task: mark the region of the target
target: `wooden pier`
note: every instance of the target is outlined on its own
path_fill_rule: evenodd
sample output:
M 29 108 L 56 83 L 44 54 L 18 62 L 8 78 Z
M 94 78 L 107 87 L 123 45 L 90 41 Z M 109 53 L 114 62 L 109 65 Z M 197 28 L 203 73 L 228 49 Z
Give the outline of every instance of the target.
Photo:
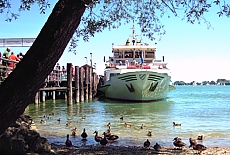
M 75 103 L 83 102 L 86 100 L 92 100 L 92 98 L 96 96 L 97 90 L 98 81 L 99 81 L 97 74 L 92 72 L 92 67 L 88 65 L 85 65 L 81 67 L 77 66 L 75 66 L 73 70 L 72 68 L 72 64 L 68 62 L 66 73 L 64 70 L 64 72 L 60 70 L 53 71 L 46 79 L 44 87 L 39 89 L 35 98 L 35 104 L 37 104 L 41 102 L 43 102 L 47 99 L 51 99 L 55 100 L 56 98 L 59 99 L 66 99 L 68 105 L 72 105 L 74 100 Z
M 72 66 L 72 63 L 67 63 L 66 70 L 65 69 L 61 69 L 60 66 L 56 66 L 53 71 L 49 74 L 44 83 L 44 86 L 41 88 L 39 90 L 36 94 L 34 103 L 39 104 L 40 102 L 44 102 L 48 99 L 56 100 L 57 99 L 66 99 L 68 105 L 72 105 L 74 101 L 76 103 L 83 102 L 86 100 L 91 100 L 96 96 L 97 92 L 97 87 L 99 82 L 99 78 L 97 74 L 93 72 L 93 67 L 86 64 L 86 65 L 80 67 L 78 66 Z M 4 66 L 0 65 L 0 79 L 1 77 L 0 84 L 5 80 L 12 70 L 8 66 Z M 64 65 L 63 68 L 65 68 Z

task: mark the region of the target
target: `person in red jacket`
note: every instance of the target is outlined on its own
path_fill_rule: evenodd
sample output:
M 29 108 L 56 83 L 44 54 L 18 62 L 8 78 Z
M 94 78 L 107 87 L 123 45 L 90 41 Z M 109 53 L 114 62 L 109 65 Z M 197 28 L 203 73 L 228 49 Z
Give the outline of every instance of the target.
M 10 60 L 19 61 L 21 60 L 15 55 L 14 56 L 14 52 L 11 52 L 11 55 L 9 57 Z M 11 67 L 13 70 L 15 67 L 15 63 L 14 62 L 10 62 L 9 67 Z

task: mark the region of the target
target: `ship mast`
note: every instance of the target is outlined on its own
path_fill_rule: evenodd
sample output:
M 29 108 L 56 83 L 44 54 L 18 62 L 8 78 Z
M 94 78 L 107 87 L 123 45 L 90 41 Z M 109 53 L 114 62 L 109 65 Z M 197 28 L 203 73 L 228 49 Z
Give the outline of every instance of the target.
M 132 34 L 130 35 L 132 38 L 132 42 L 134 46 L 136 40 L 136 36 L 137 36 L 139 35 L 135 34 L 134 22 L 133 20 L 133 24 L 131 30 L 132 28 Z

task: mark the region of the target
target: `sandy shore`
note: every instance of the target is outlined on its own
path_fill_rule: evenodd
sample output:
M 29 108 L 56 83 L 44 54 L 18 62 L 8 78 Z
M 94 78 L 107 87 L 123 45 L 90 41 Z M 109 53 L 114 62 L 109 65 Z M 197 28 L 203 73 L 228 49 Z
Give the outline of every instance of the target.
M 66 147 L 62 145 L 60 145 L 52 144 L 52 150 L 54 154 L 61 155 L 141 155 L 160 154 L 158 155 L 165 154 L 185 155 L 191 155 L 198 154 L 198 152 L 197 151 L 192 149 L 193 148 L 184 148 L 181 150 L 177 150 L 172 147 L 163 147 L 159 152 L 155 151 L 153 147 L 146 149 L 141 146 L 103 146 L 99 145 L 95 146 L 96 145 L 87 146 L 75 147 L 77 146 L 70 147 Z M 217 147 L 213 147 L 211 148 L 207 148 L 207 150 L 203 151 L 202 154 L 205 155 L 230 155 L 230 147 L 223 147 L 225 148 Z

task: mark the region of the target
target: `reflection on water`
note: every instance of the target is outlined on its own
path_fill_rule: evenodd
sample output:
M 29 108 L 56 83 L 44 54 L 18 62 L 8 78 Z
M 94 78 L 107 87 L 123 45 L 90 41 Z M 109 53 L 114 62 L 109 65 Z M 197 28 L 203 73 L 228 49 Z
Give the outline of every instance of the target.
M 70 138 L 75 145 L 87 145 L 96 144 L 93 137 L 93 133 L 96 129 L 101 134 L 108 129 L 107 125 L 110 121 L 112 133 L 120 136 L 119 141 L 110 145 L 142 145 L 147 138 L 153 143 L 158 142 L 163 145 L 172 146 L 172 139 L 177 136 L 181 137 L 186 142 L 191 137 L 195 138 L 201 134 L 205 134 L 205 139 L 204 144 L 212 146 L 225 146 L 229 144 L 229 138 L 230 136 L 228 123 L 229 115 L 229 108 L 220 108 L 224 105 L 210 105 L 209 98 L 213 97 L 207 89 L 203 94 L 210 96 L 204 100 L 204 96 L 200 96 L 200 91 L 182 87 L 171 94 L 167 100 L 148 103 L 129 103 L 113 101 L 101 98 L 86 102 L 67 106 L 66 100 L 49 100 L 38 105 L 30 104 L 25 111 L 25 114 L 32 116 L 40 134 L 48 139 L 50 143 L 64 144 L 65 140 L 66 134 L 71 134 L 71 129 L 75 127 L 78 129 L 77 136 L 76 138 Z M 85 128 L 88 135 L 87 141 L 83 143 L 80 136 L 82 132 L 83 128 Z M 172 122 L 174 121 L 177 123 L 182 123 L 182 127 L 173 127 Z M 132 124 L 131 128 L 126 128 L 124 125 L 125 122 Z M 152 131 L 152 136 L 150 139 L 147 135 L 148 131 Z M 41 119 L 45 120 L 46 124 L 40 124 Z M 143 123 L 146 127 L 146 129 L 142 129 L 140 128 Z M 219 98 L 214 102 L 224 102 Z M 125 120 L 119 120 L 122 115 Z M 86 116 L 86 118 L 82 120 L 82 116 Z M 60 118 L 60 122 L 56 120 Z M 68 122 L 69 126 L 66 125 Z

